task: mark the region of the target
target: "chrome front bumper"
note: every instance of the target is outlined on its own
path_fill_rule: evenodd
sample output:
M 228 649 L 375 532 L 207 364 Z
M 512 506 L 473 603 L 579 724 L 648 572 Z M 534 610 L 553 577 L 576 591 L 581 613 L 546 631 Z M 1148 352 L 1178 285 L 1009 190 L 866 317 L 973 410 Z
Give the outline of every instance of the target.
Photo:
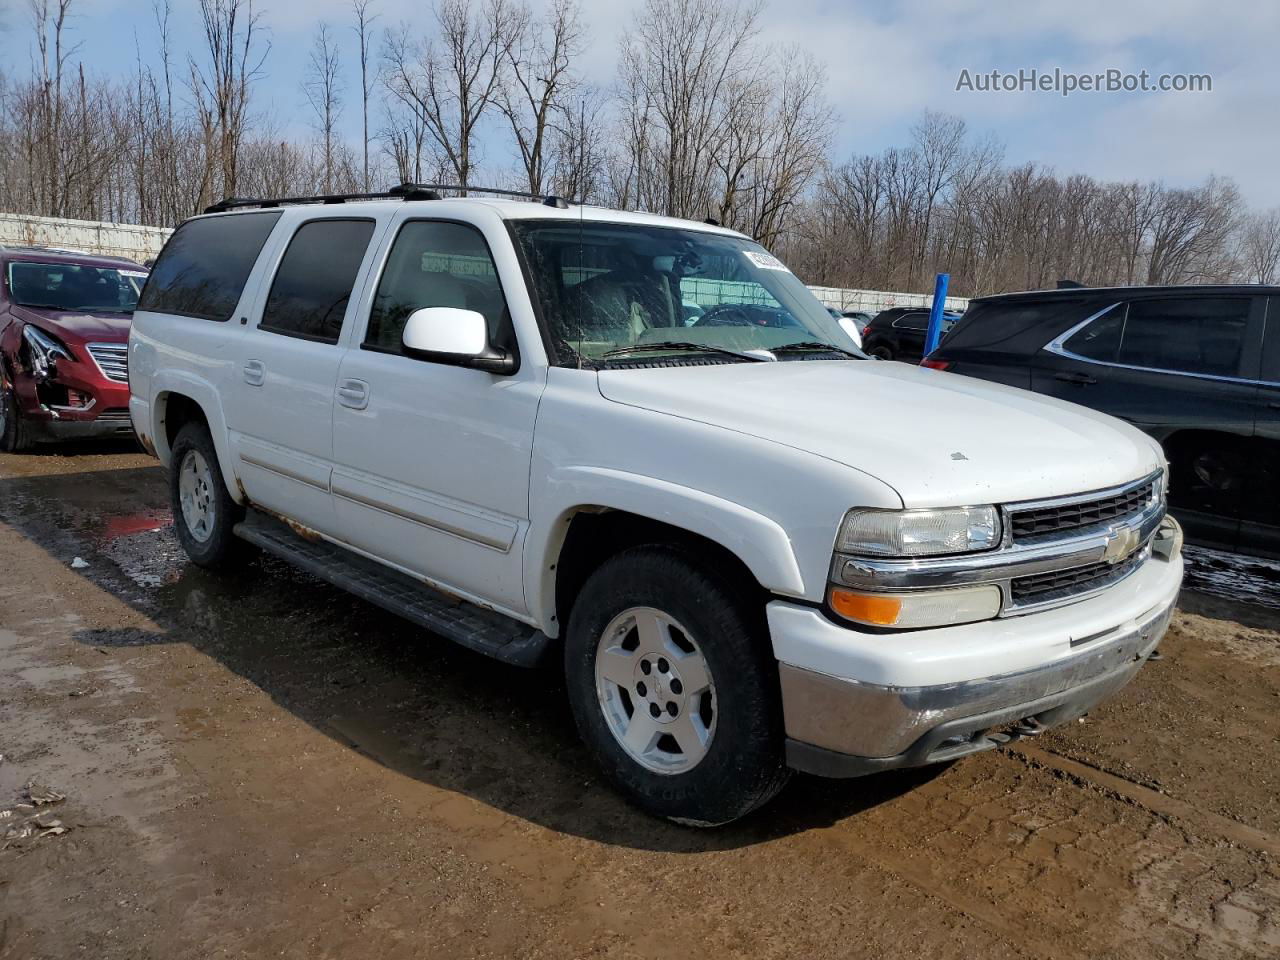
M 1044 666 L 960 683 L 915 687 L 890 687 L 837 678 L 783 663 L 780 671 L 787 735 L 787 761 L 793 768 L 828 777 L 854 777 L 887 769 L 927 765 L 995 747 L 1030 732 L 1046 729 L 1078 717 L 1128 683 L 1163 637 L 1175 606 L 1173 597 L 1112 633 L 1079 641 L 1079 653 Z

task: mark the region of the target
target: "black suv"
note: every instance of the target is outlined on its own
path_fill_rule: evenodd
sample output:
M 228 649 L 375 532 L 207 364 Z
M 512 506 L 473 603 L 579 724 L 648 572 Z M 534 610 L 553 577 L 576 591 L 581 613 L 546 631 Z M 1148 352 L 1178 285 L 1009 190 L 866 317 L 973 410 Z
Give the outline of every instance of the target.
M 924 365 L 1012 385 L 1082 404 L 1129 421 L 1161 442 L 1170 460 L 1170 505 L 1196 542 L 1267 556 L 1280 556 L 1280 287 L 1232 286 L 1078 288 L 1011 294 L 976 299 Z
M 880 359 L 919 363 L 922 358 L 930 313 L 929 309 L 896 307 L 880 312 L 862 329 L 863 351 Z M 942 330 L 944 334 L 958 321 L 961 315 L 953 312 L 944 312 L 942 322 Z

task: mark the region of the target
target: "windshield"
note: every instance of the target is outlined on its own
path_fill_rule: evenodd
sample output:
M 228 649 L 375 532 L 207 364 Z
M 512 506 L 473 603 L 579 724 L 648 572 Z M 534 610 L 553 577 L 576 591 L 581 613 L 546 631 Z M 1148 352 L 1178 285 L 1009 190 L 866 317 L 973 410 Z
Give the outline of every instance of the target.
M 696 230 L 600 222 L 512 220 L 511 228 L 527 260 L 556 363 L 563 366 L 601 366 L 613 363 L 642 363 L 647 359 L 706 361 L 711 356 L 722 362 L 775 358 L 769 354 L 734 358 L 731 354 L 802 344 L 852 351 L 858 349 L 827 310 L 785 266 L 752 240 Z M 809 352 L 789 351 L 775 359 L 807 359 Z
M 67 263 L 53 263 L 13 261 L 8 264 L 8 284 L 12 299 L 20 305 L 76 312 L 107 312 L 130 313 L 134 312 L 147 272 L 139 269 L 116 268 Z

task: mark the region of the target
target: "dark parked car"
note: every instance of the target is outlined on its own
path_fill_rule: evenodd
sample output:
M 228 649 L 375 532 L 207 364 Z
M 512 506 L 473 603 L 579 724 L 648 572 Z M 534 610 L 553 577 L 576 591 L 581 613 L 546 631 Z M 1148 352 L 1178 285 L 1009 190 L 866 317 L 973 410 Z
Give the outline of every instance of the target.
M 37 248 L 0 247 L 0 449 L 12 452 L 25 449 L 35 442 L 77 438 L 132 435 L 127 368 L 127 341 L 132 314 L 147 271 L 129 260 Z
M 1070 289 L 1002 295 L 972 300 L 966 313 L 924 365 L 1008 384 L 1082 404 L 1129 421 L 1160 441 L 1170 462 L 1170 504 L 1192 539 L 1205 544 L 1267 556 L 1280 556 L 1280 322 L 1280 287 L 1238 285 Z
M 930 312 L 928 309 L 895 307 L 880 312 L 864 327 L 862 334 L 864 351 L 873 356 L 886 360 L 898 360 L 917 364 L 922 359 Z M 943 315 L 942 330 L 944 334 L 960 319 L 960 314 L 946 311 Z

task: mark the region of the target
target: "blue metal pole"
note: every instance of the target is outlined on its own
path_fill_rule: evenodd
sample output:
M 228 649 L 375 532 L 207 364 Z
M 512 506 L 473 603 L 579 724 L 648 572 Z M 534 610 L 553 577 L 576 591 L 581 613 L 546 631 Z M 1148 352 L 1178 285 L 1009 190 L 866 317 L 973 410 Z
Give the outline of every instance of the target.
M 936 349 L 940 341 L 942 319 L 949 282 L 949 273 L 940 273 L 936 276 L 934 293 L 925 342 L 924 353 L 926 357 Z

